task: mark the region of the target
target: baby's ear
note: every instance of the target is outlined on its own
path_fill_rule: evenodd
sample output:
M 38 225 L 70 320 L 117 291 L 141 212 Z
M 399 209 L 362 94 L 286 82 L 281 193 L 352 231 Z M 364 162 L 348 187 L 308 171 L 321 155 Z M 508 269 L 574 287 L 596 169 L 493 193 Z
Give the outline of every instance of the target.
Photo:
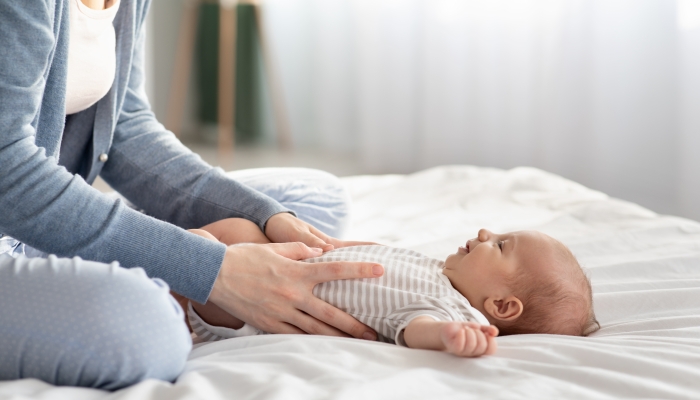
M 522 313 L 524 309 L 522 302 L 516 296 L 510 295 L 504 298 L 500 298 L 494 296 L 487 298 L 484 304 L 485 311 L 495 319 L 502 321 L 512 321 L 518 318 Z

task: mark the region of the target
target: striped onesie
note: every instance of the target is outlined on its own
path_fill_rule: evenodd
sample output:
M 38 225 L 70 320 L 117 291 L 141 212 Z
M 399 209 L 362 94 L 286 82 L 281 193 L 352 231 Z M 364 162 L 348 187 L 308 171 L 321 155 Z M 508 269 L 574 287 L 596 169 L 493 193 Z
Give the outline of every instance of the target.
M 337 249 L 326 253 L 319 257 L 304 260 L 310 263 L 338 261 L 365 262 L 381 263 L 386 271 L 382 277 L 333 281 L 319 284 L 312 290 L 315 296 L 344 311 L 378 332 L 378 340 L 405 346 L 403 331 L 410 321 L 420 316 L 429 316 L 439 321 L 474 321 L 487 326 L 489 322 L 479 311 L 472 307 L 466 298 L 452 286 L 449 280 L 442 272 L 444 262 L 410 250 L 376 245 L 364 245 Z M 188 317 L 195 336 L 195 343 L 204 342 L 265 333 L 247 324 L 239 330 L 221 327 L 212 326 L 203 321 L 189 304 Z

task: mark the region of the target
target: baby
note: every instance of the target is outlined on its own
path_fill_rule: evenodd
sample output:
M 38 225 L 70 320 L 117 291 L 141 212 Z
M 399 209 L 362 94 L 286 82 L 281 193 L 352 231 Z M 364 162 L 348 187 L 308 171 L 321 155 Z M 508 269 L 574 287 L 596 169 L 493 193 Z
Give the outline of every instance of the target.
M 496 234 L 481 228 L 477 237 L 468 241 L 443 262 L 409 250 L 376 245 L 347 247 L 328 252 L 306 262 L 349 261 L 375 262 L 383 264 L 385 272 L 381 278 L 334 281 L 317 285 L 313 291 L 316 296 L 346 312 L 377 331 L 379 340 L 413 348 L 447 351 L 460 356 L 479 356 L 496 352 L 496 335 L 542 333 L 585 336 L 599 327 L 593 312 L 590 283 L 572 253 L 560 242 L 542 233 L 531 231 Z M 224 312 L 211 302 L 205 305 L 190 303 L 188 307 L 189 322 L 196 336 L 195 343 L 264 333 Z M 226 219 L 192 232 L 229 244 L 242 243 L 270 243 L 254 223 L 241 219 Z

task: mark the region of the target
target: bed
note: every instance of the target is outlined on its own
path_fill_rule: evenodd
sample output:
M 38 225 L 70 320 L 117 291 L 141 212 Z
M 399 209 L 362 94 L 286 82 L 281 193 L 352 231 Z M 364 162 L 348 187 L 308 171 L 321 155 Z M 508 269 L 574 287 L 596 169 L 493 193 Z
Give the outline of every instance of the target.
M 595 310 L 603 328 L 589 338 L 542 335 L 499 337 L 499 352 L 494 356 L 475 359 L 462 359 L 438 352 L 407 349 L 392 345 L 350 339 L 289 335 L 269 335 L 227 340 L 195 347 L 184 371 L 175 385 L 151 380 L 113 393 L 87 389 L 54 387 L 33 379 L 0 383 L 0 398 L 72 399 L 261 399 L 514 398 L 700 398 L 700 223 L 676 217 L 658 215 L 635 204 L 615 199 L 550 173 L 529 167 L 503 170 L 465 166 L 445 166 L 409 175 L 362 176 L 344 178 L 354 200 L 353 223 L 347 238 L 367 240 L 416 250 L 442 259 L 483 227 L 499 232 L 522 229 L 537 229 L 556 237 L 568 245 L 588 272 L 593 284 Z

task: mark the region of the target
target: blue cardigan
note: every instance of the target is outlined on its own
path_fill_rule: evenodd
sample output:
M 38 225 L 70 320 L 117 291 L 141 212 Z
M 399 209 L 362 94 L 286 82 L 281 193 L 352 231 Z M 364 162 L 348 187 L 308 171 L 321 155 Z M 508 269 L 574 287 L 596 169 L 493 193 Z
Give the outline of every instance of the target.
M 206 302 L 225 254 L 225 246 L 189 233 L 182 229 L 199 227 L 223 218 L 240 217 L 253 221 L 263 229 L 271 215 L 287 210 L 274 200 L 229 178 L 219 169 L 211 167 L 185 147 L 155 119 L 144 91 L 144 21 L 150 0 L 123 0 L 114 21 L 116 36 L 116 75 L 111 91 L 94 106 L 76 115 L 66 125 L 65 96 L 69 24 L 69 0 L 0 1 L 0 231 L 44 252 L 66 257 L 79 256 L 86 259 L 104 262 L 118 261 L 124 267 L 142 266 L 150 276 L 162 278 L 177 292 L 200 302 Z M 74 175 L 58 163 L 62 137 L 93 136 L 85 152 L 77 152 L 84 176 Z M 102 194 L 89 185 L 99 175 L 124 197 L 149 214 L 145 215 L 128 207 L 121 201 Z M 108 155 L 106 162 L 101 162 L 100 154 Z M 76 160 L 61 160 L 74 165 Z

